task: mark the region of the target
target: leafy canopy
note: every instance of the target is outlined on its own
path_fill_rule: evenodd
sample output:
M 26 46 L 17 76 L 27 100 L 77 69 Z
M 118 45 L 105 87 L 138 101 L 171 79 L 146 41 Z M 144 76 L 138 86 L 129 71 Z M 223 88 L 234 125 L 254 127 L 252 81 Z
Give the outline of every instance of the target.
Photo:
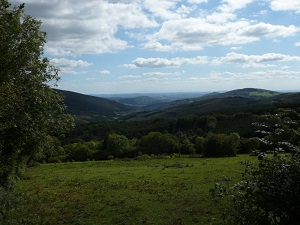
M 28 161 L 35 159 L 43 154 L 43 151 L 48 148 L 51 141 L 52 135 L 56 135 L 66 129 L 71 119 L 67 116 L 63 114 L 65 107 L 62 103 L 62 97 L 55 92 L 51 87 L 59 80 L 58 69 L 50 65 L 48 59 L 42 57 L 43 53 L 43 48 L 46 41 L 46 33 L 40 30 L 41 22 L 29 16 L 24 14 L 24 4 L 12 7 L 10 3 L 6 0 L 0 0 L 0 105 L 0 183 L 2 188 L 9 189 L 13 184 L 17 176 Z

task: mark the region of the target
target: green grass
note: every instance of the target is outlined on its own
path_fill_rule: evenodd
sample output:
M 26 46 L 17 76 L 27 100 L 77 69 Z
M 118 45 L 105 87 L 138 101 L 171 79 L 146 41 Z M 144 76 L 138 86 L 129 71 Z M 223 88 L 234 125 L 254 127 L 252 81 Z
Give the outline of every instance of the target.
M 211 197 L 209 191 L 219 180 L 229 180 L 233 183 L 241 179 L 244 166 L 240 163 L 247 160 L 255 161 L 255 157 L 241 156 L 230 158 L 180 158 L 122 161 L 107 161 L 76 163 L 46 164 L 28 169 L 27 173 L 17 185 L 15 192 L 18 197 L 18 205 L 10 215 L 12 224 L 79 224 L 83 225 L 104 224 L 210 224 L 211 219 L 215 225 L 221 221 L 217 219 L 221 211 L 226 205 L 214 201 Z
M 275 96 L 281 94 L 277 92 L 267 91 L 253 91 L 249 93 L 249 96 L 263 97 L 267 98 Z

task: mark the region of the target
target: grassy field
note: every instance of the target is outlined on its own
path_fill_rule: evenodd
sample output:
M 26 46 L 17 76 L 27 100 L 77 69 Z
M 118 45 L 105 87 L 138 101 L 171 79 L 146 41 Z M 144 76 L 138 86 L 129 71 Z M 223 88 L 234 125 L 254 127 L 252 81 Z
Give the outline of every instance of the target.
M 15 192 L 18 197 L 17 207 L 10 215 L 12 224 L 72 224 L 83 225 L 108 224 L 220 224 L 219 214 L 226 204 L 214 201 L 211 197 L 209 191 L 217 181 L 228 181 L 233 183 L 241 179 L 244 166 L 240 163 L 249 160 L 254 161 L 255 157 L 241 155 L 230 158 L 179 158 L 121 161 L 104 161 L 77 163 L 45 164 L 28 169 L 25 175 L 18 184 Z

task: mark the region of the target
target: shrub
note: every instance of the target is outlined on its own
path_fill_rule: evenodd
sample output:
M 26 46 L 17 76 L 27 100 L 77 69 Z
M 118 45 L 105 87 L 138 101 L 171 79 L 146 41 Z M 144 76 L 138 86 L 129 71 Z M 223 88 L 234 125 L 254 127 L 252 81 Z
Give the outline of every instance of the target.
M 219 183 L 212 191 L 215 195 L 224 196 L 232 196 L 232 206 L 224 215 L 225 224 L 246 225 L 294 225 L 299 224 L 300 218 L 300 179 L 300 156 L 291 156 L 283 157 L 279 156 L 269 157 L 265 155 L 260 156 L 259 164 L 257 168 L 247 162 L 246 170 L 244 174 L 245 178 L 243 181 L 236 184 L 230 188 L 227 188 Z

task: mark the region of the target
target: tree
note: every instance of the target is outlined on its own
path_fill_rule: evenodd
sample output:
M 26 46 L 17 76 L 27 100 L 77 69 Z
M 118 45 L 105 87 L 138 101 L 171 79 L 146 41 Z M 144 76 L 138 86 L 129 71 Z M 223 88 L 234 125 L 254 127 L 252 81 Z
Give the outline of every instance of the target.
M 89 148 L 86 143 L 75 143 L 65 146 L 65 150 L 67 154 L 67 160 L 74 161 L 86 161 L 91 158 L 92 158 L 94 152 L 90 149 Z
M 197 154 L 199 154 L 203 153 L 204 149 L 204 144 L 205 138 L 200 136 L 196 137 L 195 143 L 195 147 L 194 145 Z
M 203 145 L 204 155 L 208 157 L 215 157 L 232 156 L 236 156 L 237 152 L 237 149 L 240 143 L 240 138 L 238 134 L 236 133 L 231 133 L 230 135 L 222 134 L 216 134 L 210 133 L 206 138 L 204 141 Z
M 134 147 L 135 142 L 130 140 L 125 136 L 123 135 L 113 134 L 109 134 L 107 138 L 107 150 L 109 154 L 115 157 L 122 157 L 126 156 L 126 157 L 135 155 L 134 154 L 135 146 Z
M 254 137 L 250 138 L 241 138 L 240 146 L 239 151 L 240 154 L 248 154 L 258 149 L 260 143 L 259 142 L 258 138 Z
M 52 88 L 59 79 L 58 73 L 58 69 L 50 65 L 48 59 L 42 57 L 43 53 L 43 47 L 46 41 L 46 33 L 40 30 L 41 22 L 29 16 L 24 14 L 24 4 L 14 7 L 6 0 L 0 0 L 0 93 L 0 187 L 8 190 L 13 187 L 15 180 L 28 161 L 33 160 L 44 150 L 48 148 L 51 144 L 51 136 L 56 135 L 66 130 L 71 121 L 70 117 L 63 114 L 65 107 L 62 102 L 62 97 L 55 92 Z
M 169 153 L 167 154 L 174 153 L 178 153 L 178 142 L 169 134 L 163 134 L 159 132 L 151 132 L 145 136 L 142 137 L 139 142 L 139 149 L 142 153 L 151 154 L 162 154 Z

